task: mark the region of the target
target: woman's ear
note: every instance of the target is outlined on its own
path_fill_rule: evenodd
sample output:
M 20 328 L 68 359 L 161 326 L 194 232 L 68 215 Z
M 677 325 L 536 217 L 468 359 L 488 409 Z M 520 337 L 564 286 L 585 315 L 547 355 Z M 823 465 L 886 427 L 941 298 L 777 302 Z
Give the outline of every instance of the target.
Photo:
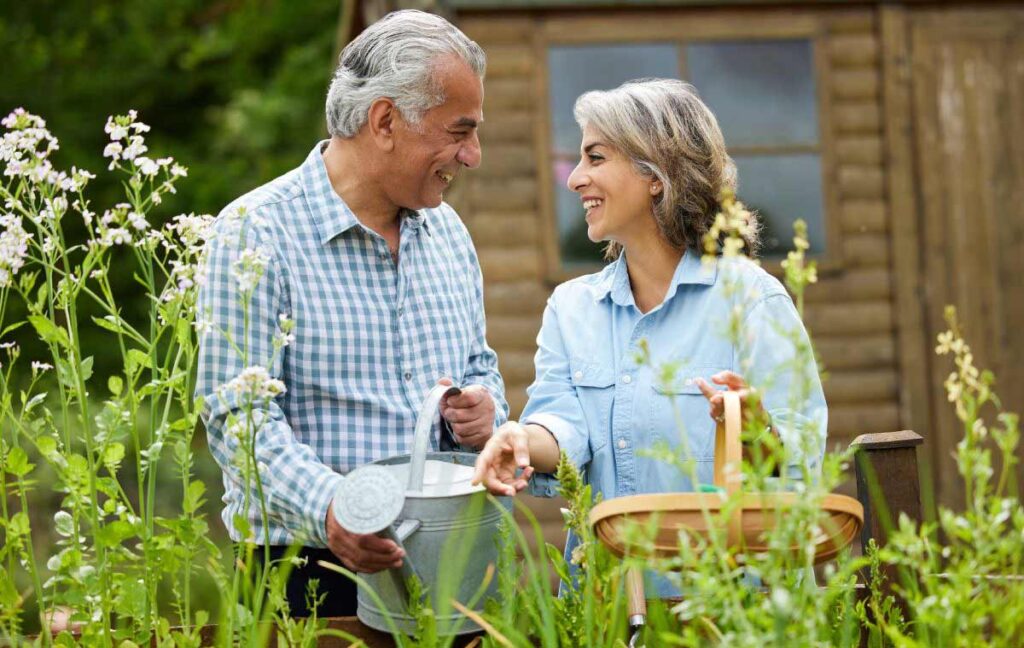
M 661 194 L 663 190 L 662 183 L 658 180 L 653 180 L 650 184 L 650 194 L 653 196 L 657 196 Z
M 373 141 L 383 150 L 390 151 L 394 148 L 394 131 L 398 117 L 397 108 L 391 99 L 382 97 L 373 102 L 369 108 L 367 124 Z

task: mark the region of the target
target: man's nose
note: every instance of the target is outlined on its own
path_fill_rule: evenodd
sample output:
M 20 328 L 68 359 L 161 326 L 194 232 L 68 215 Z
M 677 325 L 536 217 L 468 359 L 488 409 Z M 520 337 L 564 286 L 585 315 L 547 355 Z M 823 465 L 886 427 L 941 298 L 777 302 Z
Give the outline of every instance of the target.
M 468 168 L 473 169 L 479 167 L 482 158 L 482 154 L 478 136 L 474 131 L 472 136 L 461 146 L 456 156 L 456 160 Z

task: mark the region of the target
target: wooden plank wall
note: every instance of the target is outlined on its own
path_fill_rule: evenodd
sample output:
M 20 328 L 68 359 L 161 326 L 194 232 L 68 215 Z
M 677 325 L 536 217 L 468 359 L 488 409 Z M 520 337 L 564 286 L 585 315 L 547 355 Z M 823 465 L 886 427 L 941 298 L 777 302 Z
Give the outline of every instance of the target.
M 827 70 L 823 77 L 823 144 L 831 149 L 824 164 L 832 217 L 841 231 L 838 267 L 828 273 L 807 293 L 806 322 L 828 371 L 826 391 L 830 409 L 830 445 L 846 446 L 857 434 L 900 429 L 899 380 L 895 337 L 888 208 L 885 181 L 878 22 L 874 9 L 821 10 L 824 49 L 819 54 Z M 480 132 L 484 158 L 481 168 L 459 179 L 463 184 L 450 199 L 464 218 L 476 244 L 484 273 L 489 342 L 496 349 L 514 417 L 525 405 L 525 389 L 533 379 L 533 355 L 543 307 L 553 286 L 545 280 L 544 237 L 536 147 L 544 145 L 546 113 L 538 103 L 544 95 L 544 62 L 532 42 L 542 20 L 527 13 L 461 16 L 457 24 L 488 53 L 488 71 L 485 84 L 484 125 Z M 557 537 L 557 510 L 552 502 L 532 502 L 552 538 Z M 852 480 L 844 490 L 852 493 Z M 657 11 L 648 16 L 657 22 Z

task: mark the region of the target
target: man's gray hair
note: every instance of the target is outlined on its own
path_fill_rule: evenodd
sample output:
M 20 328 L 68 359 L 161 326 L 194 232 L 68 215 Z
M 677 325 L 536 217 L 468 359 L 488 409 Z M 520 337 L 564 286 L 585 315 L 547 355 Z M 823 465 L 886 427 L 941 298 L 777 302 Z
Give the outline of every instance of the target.
M 382 97 L 390 98 L 407 121 L 415 125 L 427 110 L 443 103 L 445 99 L 443 89 L 436 81 L 435 68 L 439 57 L 453 55 L 465 61 L 480 78 L 484 76 L 486 61 L 483 50 L 456 27 L 442 17 L 416 10 L 403 10 L 390 13 L 370 26 L 343 49 L 328 92 L 326 107 L 327 124 L 330 135 L 345 138 L 352 138 L 367 121 L 369 108 L 374 101 Z

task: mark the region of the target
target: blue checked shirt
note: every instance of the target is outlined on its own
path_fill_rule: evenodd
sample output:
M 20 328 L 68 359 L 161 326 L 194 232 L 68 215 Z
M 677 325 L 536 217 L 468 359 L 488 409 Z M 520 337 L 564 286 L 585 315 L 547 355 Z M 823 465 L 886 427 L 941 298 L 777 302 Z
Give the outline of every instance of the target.
M 332 188 L 321 155 L 322 141 L 298 168 L 234 201 L 218 217 L 207 260 L 207 278 L 200 294 L 201 335 L 197 395 L 204 399 L 203 416 L 212 453 L 224 471 L 224 521 L 234 541 L 243 539 L 233 520 L 237 514 L 245 518 L 257 543 L 326 546 L 326 511 L 342 475 L 364 463 L 410 452 L 416 415 L 425 395 L 441 377 L 450 377 L 459 385 L 482 384 L 495 400 L 496 425 L 507 419 L 508 409 L 495 354 L 486 342 L 481 273 L 472 241 L 457 214 L 447 205 L 402 214 L 398 263 L 394 262 L 384 238 L 363 226 Z M 219 388 L 251 365 L 269 366 L 270 377 L 282 380 L 287 391 L 257 406 L 255 449 L 268 509 L 269 528 L 263 528 L 256 489 L 250 487 L 248 508 L 239 465 L 238 440 L 226 426 L 229 414 L 240 414 L 240 400 L 233 392 Z M 245 249 L 264 256 L 266 265 L 249 301 L 247 326 L 237 277 Z M 281 314 L 295 320 L 294 339 L 275 355 L 273 348 Z M 438 448 L 442 423 L 434 423 L 433 447 Z

